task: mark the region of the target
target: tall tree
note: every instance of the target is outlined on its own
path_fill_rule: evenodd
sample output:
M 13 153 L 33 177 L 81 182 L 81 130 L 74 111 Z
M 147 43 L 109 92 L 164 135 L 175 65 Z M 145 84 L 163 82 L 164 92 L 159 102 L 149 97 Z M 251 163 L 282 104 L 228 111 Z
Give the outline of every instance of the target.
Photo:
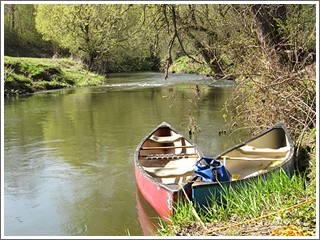
M 283 4 L 279 5 L 270 5 L 260 4 L 256 4 L 252 6 L 252 10 L 254 14 L 257 27 L 259 31 L 259 36 L 260 42 L 264 45 L 268 47 L 277 47 L 281 42 L 281 36 L 279 32 L 279 27 L 276 20 L 279 19 L 284 22 L 286 18 L 286 5 Z
M 119 34 L 122 28 L 121 21 L 129 5 L 116 5 L 104 4 L 100 5 L 90 4 L 74 4 L 72 5 L 37 5 L 36 25 L 39 32 L 43 34 L 45 38 L 58 42 L 61 46 L 69 48 L 71 52 L 76 54 L 83 58 L 88 65 L 89 70 L 93 70 L 95 60 L 99 55 L 107 53 L 113 45 L 122 40 L 123 35 Z
M 210 18 L 208 9 L 206 7 L 201 11 L 197 5 L 189 5 L 189 11 L 190 21 L 187 25 L 186 31 L 187 35 L 191 40 L 196 50 L 200 53 L 203 58 L 205 62 L 213 71 L 217 75 L 223 75 L 223 71 L 222 67 L 219 63 L 220 57 L 218 53 L 218 49 L 213 46 L 215 45 L 208 43 L 217 38 L 217 33 L 212 29 L 207 27 L 208 25 L 203 25 L 203 18 L 201 15 L 209 19 Z M 197 36 L 205 34 L 207 41 L 202 40 L 201 38 L 197 37 Z
M 161 26 L 165 25 L 166 27 L 162 29 L 167 36 L 161 40 L 163 41 L 167 41 L 167 50 L 165 70 L 166 68 L 166 77 L 167 77 L 169 68 L 173 61 L 172 56 L 173 50 L 189 57 L 193 62 L 197 62 L 209 66 L 216 75 L 224 75 L 223 67 L 223 60 L 220 53 L 223 51 L 220 47 L 221 46 L 218 41 L 218 35 L 215 28 L 219 25 L 213 23 L 216 19 L 217 10 L 213 7 L 208 5 L 199 4 L 177 5 L 166 4 L 158 6 L 158 13 L 163 15 L 157 14 L 156 17 L 159 30 Z
M 37 31 L 35 27 L 35 9 L 33 4 L 4 4 L 4 31 L 5 53 L 14 56 L 40 56 L 47 53 L 47 52 L 51 52 L 51 44 L 42 40 L 40 35 Z M 41 49 L 45 49 L 44 51 Z
M 306 24 L 306 21 L 310 21 L 310 13 L 305 13 L 310 9 L 314 8 L 314 6 L 298 5 L 297 6 L 284 4 L 275 5 L 261 4 L 254 4 L 251 9 L 254 15 L 260 42 L 263 47 L 270 50 L 271 55 L 278 57 L 278 63 L 279 63 L 286 67 L 292 63 L 297 69 L 301 64 L 298 62 L 303 62 L 308 53 L 314 52 L 314 46 L 307 50 L 306 45 L 309 38 L 301 40 L 298 44 L 297 39 L 301 39 L 299 35 L 302 32 L 312 32 L 313 29 L 301 29 L 302 26 L 310 26 L 310 23 Z M 311 26 L 315 24 L 315 20 L 311 21 Z M 292 39 L 296 42 L 292 44 Z M 295 16 L 291 14 L 295 12 Z M 302 17 L 303 13 L 306 15 Z

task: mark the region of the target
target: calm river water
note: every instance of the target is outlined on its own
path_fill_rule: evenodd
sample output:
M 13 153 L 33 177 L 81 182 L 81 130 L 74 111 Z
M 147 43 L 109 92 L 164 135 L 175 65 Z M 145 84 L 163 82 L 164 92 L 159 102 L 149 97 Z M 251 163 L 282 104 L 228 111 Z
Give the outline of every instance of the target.
M 137 191 L 135 180 L 133 154 L 140 140 L 163 121 L 168 122 L 184 135 L 189 136 L 187 131 L 191 113 L 201 130 L 194 139 L 205 155 L 213 156 L 240 141 L 237 137 L 219 136 L 218 132 L 225 126 L 222 109 L 225 102 L 232 94 L 232 86 L 229 81 L 213 83 L 207 78 L 194 75 L 170 75 L 167 81 L 162 73 L 131 73 L 129 74 L 113 74 L 108 77 L 104 86 L 72 89 L 44 92 L 25 97 L 5 99 L 4 108 L 4 232 L 5 236 L 140 236 L 149 234 L 146 220 L 157 225 L 157 215 Z M 196 83 L 199 87 L 200 95 L 196 97 Z

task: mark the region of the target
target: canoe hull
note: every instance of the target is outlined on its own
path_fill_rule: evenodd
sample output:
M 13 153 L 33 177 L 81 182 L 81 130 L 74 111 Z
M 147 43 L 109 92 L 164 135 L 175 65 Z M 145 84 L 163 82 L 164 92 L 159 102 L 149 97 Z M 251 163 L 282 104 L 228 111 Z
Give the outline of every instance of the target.
M 146 200 L 157 212 L 160 216 L 168 222 L 172 222 L 170 218 L 174 212 L 174 205 L 178 199 L 182 200 L 187 196 L 191 199 L 191 191 L 192 179 L 196 177 L 193 171 L 193 167 L 198 160 L 200 160 L 203 155 L 196 144 L 182 135 L 167 123 L 163 122 L 147 136 L 143 139 L 137 147 L 134 157 L 135 165 L 135 173 L 136 183 L 142 195 Z
M 170 216 L 171 216 L 173 212 L 172 209 L 172 200 L 174 197 L 174 193 L 171 192 L 161 187 L 156 183 L 149 178 L 144 175 L 138 168 L 136 165 L 135 169 L 136 183 L 142 195 L 157 212 L 161 217 L 168 221 L 170 220 Z

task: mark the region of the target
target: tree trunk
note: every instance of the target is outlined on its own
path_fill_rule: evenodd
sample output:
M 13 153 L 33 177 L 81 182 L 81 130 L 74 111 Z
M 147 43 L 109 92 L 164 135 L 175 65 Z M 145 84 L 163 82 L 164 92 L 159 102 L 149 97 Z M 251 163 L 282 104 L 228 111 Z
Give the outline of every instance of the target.
M 278 5 L 254 4 L 251 9 L 255 16 L 255 22 L 257 26 L 258 30 L 258 37 L 260 42 L 263 47 L 270 50 L 270 56 L 278 57 L 279 63 L 283 65 L 288 63 L 288 59 L 286 54 L 284 54 L 284 51 L 287 50 L 286 47 L 282 41 L 282 37 L 279 31 L 279 28 L 276 19 L 281 20 L 283 23 L 286 19 L 287 10 L 285 4 Z
M 13 4 L 12 3 L 10 7 L 11 9 L 11 26 L 13 30 L 15 27 L 15 5 Z
M 218 61 L 219 57 L 210 49 L 206 48 L 191 32 L 192 31 L 187 31 L 189 38 L 191 38 L 196 49 L 200 53 L 203 58 L 205 62 L 215 74 L 216 75 L 224 76 L 223 70 Z M 189 7 L 191 15 L 191 19 L 193 23 L 194 26 L 198 26 L 195 15 L 195 9 L 193 5 L 189 5 Z
M 205 62 L 215 74 L 216 75 L 224 75 L 223 72 L 223 71 L 217 60 L 217 56 L 215 56 L 212 52 L 207 50 L 199 40 L 190 32 L 188 32 L 188 36 L 193 40 L 193 43 L 198 52 L 199 51 Z
M 257 4 L 252 6 L 252 11 L 255 15 L 256 24 L 258 28 L 259 34 L 259 38 L 261 43 L 268 47 L 273 47 L 277 50 L 285 50 L 285 46 L 282 41 L 281 35 L 279 31 L 279 27 L 276 20 L 277 19 L 284 23 L 286 21 L 287 9 L 285 4 L 272 6 L 273 5 L 265 5 Z
M 273 17 L 270 12 L 270 5 L 256 4 L 252 6 L 252 10 L 255 16 L 255 21 L 258 28 L 258 33 L 259 39 L 262 44 L 263 45 L 267 47 L 273 47 L 279 42 L 279 38 L 278 33 L 276 27 L 276 23 Z

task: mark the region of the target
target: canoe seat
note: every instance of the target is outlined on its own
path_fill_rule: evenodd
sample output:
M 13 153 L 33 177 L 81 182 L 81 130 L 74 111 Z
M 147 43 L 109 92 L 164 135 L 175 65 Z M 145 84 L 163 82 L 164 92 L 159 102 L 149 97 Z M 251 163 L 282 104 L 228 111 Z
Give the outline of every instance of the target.
M 160 181 L 161 183 L 165 184 L 170 188 L 176 191 L 180 190 L 179 189 L 179 184 L 183 184 L 187 181 L 188 177 L 188 175 L 183 175 L 185 176 L 181 176 L 170 178 L 161 178 Z
M 284 161 L 282 160 L 273 160 L 268 166 L 263 169 L 261 169 L 248 175 L 244 177 L 244 179 L 246 178 L 260 175 L 270 170 L 271 170 L 279 165 Z
M 266 157 L 254 156 L 255 155 L 242 157 L 240 156 L 231 156 L 223 155 L 222 157 L 227 160 L 233 160 L 250 161 L 270 161 L 268 162 L 275 161 L 282 161 L 286 158 L 282 156 L 270 156 Z M 225 166 L 227 165 L 225 164 L 224 164 Z M 253 156 L 255 157 L 252 157 Z
M 270 148 L 257 148 L 249 145 L 245 145 L 239 148 L 239 149 L 243 154 L 252 155 L 257 155 L 267 157 L 273 157 L 284 156 L 289 152 L 290 148 L 289 146 L 281 147 L 276 149 Z
M 178 140 L 178 139 L 183 138 L 183 136 L 179 134 L 175 134 L 171 136 L 159 136 L 151 135 L 149 139 L 155 142 L 160 143 L 171 143 Z
M 197 160 L 197 158 L 183 158 L 181 159 L 169 161 L 165 166 L 143 166 L 144 170 L 153 177 L 164 178 L 176 177 L 183 176 L 191 175 L 193 172 L 193 168 Z M 154 160 L 148 160 L 150 161 L 148 162 L 152 161 Z

